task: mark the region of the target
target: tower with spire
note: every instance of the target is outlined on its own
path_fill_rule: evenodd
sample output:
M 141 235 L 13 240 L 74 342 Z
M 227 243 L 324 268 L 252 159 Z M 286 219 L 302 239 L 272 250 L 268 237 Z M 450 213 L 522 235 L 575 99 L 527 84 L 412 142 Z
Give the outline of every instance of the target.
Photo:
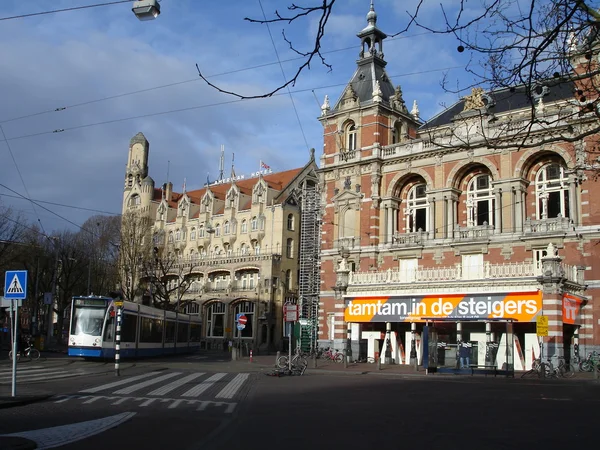
M 139 132 L 130 139 L 128 158 L 126 166 L 123 205 L 123 213 L 132 208 L 139 209 L 146 212 L 154 195 L 154 181 L 148 174 L 148 165 L 149 143 L 143 133 Z

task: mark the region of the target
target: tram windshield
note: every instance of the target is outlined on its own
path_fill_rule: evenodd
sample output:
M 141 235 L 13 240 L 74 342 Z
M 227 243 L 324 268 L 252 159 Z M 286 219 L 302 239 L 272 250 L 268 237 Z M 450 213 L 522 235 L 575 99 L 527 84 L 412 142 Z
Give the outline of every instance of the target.
M 71 333 L 73 335 L 85 334 L 95 336 L 101 336 L 102 332 L 102 328 L 104 320 L 106 308 L 106 303 L 99 304 L 95 306 L 88 305 L 84 306 L 78 305 L 75 300 L 73 315 L 72 314 Z

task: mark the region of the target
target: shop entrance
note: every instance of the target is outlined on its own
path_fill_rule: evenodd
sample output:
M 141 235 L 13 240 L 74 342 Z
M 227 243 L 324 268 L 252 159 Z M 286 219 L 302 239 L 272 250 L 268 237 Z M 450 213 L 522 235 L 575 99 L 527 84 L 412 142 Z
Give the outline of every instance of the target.
M 439 319 L 426 319 L 423 328 L 423 365 L 428 373 L 489 374 L 514 377 L 514 351 L 513 344 L 514 340 L 513 321 L 505 319 L 491 321 L 476 319 L 461 319 L 459 323 L 454 319 Z

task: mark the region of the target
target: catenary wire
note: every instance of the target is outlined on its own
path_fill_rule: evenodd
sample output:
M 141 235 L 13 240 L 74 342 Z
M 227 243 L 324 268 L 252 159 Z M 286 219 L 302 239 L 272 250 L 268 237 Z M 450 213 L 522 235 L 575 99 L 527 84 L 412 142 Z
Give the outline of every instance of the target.
M 109 96 L 64 106 L 60 106 L 55 108 L 24 115 L 0 121 L 0 123 L 5 123 L 24 119 L 37 116 L 66 110 L 91 104 L 138 94 L 189 83 L 203 81 L 198 77 L 191 79 L 179 81 L 147 88 Z M 279 64 L 279 62 L 266 63 L 209 75 L 206 78 L 213 78 L 257 69 Z M 352 46 L 323 52 L 323 54 L 328 54 L 356 49 Z M 431 33 L 421 33 L 413 35 L 388 39 L 391 41 L 397 39 L 405 39 L 419 36 Z M 302 56 L 288 59 L 281 60 L 281 63 L 291 62 L 303 59 Z M 447 68 L 430 70 L 435 71 L 451 70 L 465 67 L 462 65 Z
M 21 171 L 15 158 L 10 143 L 6 140 L 6 136 L 3 128 L 0 123 L 0 131 L 8 149 L 15 167 L 16 171 L 17 172 L 28 198 L 30 197 L 26 184 Z M 46 233 L 42 223 L 39 215 L 35 207 L 35 203 L 31 203 L 34 212 L 37 218 L 37 220 L 43 232 Z
M 237 103 L 244 101 L 257 100 L 262 100 L 259 98 L 255 99 L 235 99 L 227 101 L 219 102 L 203 105 L 199 105 L 188 107 L 133 116 L 117 119 L 110 120 L 64 128 L 23 135 L 0 140 L 1 141 L 10 141 L 44 135 L 69 131 L 96 126 L 109 124 L 132 120 L 182 112 Z M 300 89 L 292 91 L 293 94 L 301 93 L 338 87 L 347 85 L 347 83 L 339 83 L 337 84 L 327 85 L 316 88 L 312 88 Z M 416 75 L 453 69 L 463 67 L 461 66 L 448 67 L 450 68 L 428 70 L 404 74 L 399 76 L 395 74 L 395 77 L 408 76 Z M 276 93 L 272 97 L 287 95 L 286 93 Z M 367 79 L 362 82 L 371 81 Z
M 104 6 L 108 6 L 118 4 L 127 3 L 131 3 L 132 0 L 118 0 L 120 1 L 115 1 L 103 3 L 88 5 L 72 7 L 60 9 L 44 11 L 39 12 L 35 13 L 29 13 L 20 15 L 5 17 L 0 17 L 0 21 L 16 19 L 31 17 L 36 16 L 52 14 L 71 11 L 86 9 Z
M 275 54 L 283 77 L 284 83 L 287 83 L 287 78 L 274 40 L 263 8 L 262 1 L 258 0 L 259 5 L 262 13 Z M 301 133 L 307 149 L 310 148 L 296 106 L 289 85 L 285 87 L 289 96 Z
M 83 211 L 92 212 L 103 214 L 116 216 L 120 216 L 122 214 L 113 212 L 94 209 L 76 206 L 53 202 L 38 200 L 33 200 L 39 203 L 62 207 L 79 210 Z M 0 197 L 14 198 L 18 199 L 22 199 L 22 196 L 13 195 L 5 194 L 0 194 Z

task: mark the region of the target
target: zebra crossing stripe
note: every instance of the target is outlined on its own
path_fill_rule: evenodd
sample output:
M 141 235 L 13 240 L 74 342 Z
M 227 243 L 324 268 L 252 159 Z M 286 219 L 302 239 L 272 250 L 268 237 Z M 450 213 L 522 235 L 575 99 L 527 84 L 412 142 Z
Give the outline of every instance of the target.
M 146 378 L 160 374 L 160 372 L 152 372 L 140 375 L 107 384 L 92 388 L 83 390 L 78 392 L 85 393 L 95 393 L 104 390 L 123 385 L 128 383 Z
M 160 377 L 145 381 L 141 383 L 135 384 L 132 386 L 124 388 L 114 392 L 114 394 L 129 394 L 142 389 L 148 386 L 158 383 L 176 376 L 181 375 L 178 371 L 173 373 L 169 373 L 164 375 Z
M 184 397 L 197 397 L 208 389 L 217 381 L 226 376 L 226 373 L 217 373 L 202 382 L 196 386 L 187 391 L 180 396 Z
M 43 366 L 40 366 L 22 367 L 17 366 L 17 373 L 27 372 L 32 371 L 36 369 L 40 369 L 44 370 L 47 369 Z M 8 369 L 4 369 L 0 370 L 0 374 L 12 374 L 12 368 Z
M 194 379 L 204 375 L 204 373 L 195 373 L 190 375 L 189 375 L 173 382 L 151 392 L 146 395 L 162 396 L 181 386 Z
M 33 379 L 44 379 L 46 376 L 51 375 L 63 374 L 70 375 L 68 371 L 60 370 L 58 371 L 51 371 L 39 373 L 23 374 L 17 374 L 17 378 L 21 380 L 25 380 L 29 381 Z M 12 380 L 12 376 L 0 376 L 0 380 Z
M 226 398 L 231 399 L 239 389 L 246 380 L 248 379 L 249 375 L 248 373 L 243 373 L 237 375 L 233 380 L 229 382 L 227 386 L 220 391 L 214 398 Z

